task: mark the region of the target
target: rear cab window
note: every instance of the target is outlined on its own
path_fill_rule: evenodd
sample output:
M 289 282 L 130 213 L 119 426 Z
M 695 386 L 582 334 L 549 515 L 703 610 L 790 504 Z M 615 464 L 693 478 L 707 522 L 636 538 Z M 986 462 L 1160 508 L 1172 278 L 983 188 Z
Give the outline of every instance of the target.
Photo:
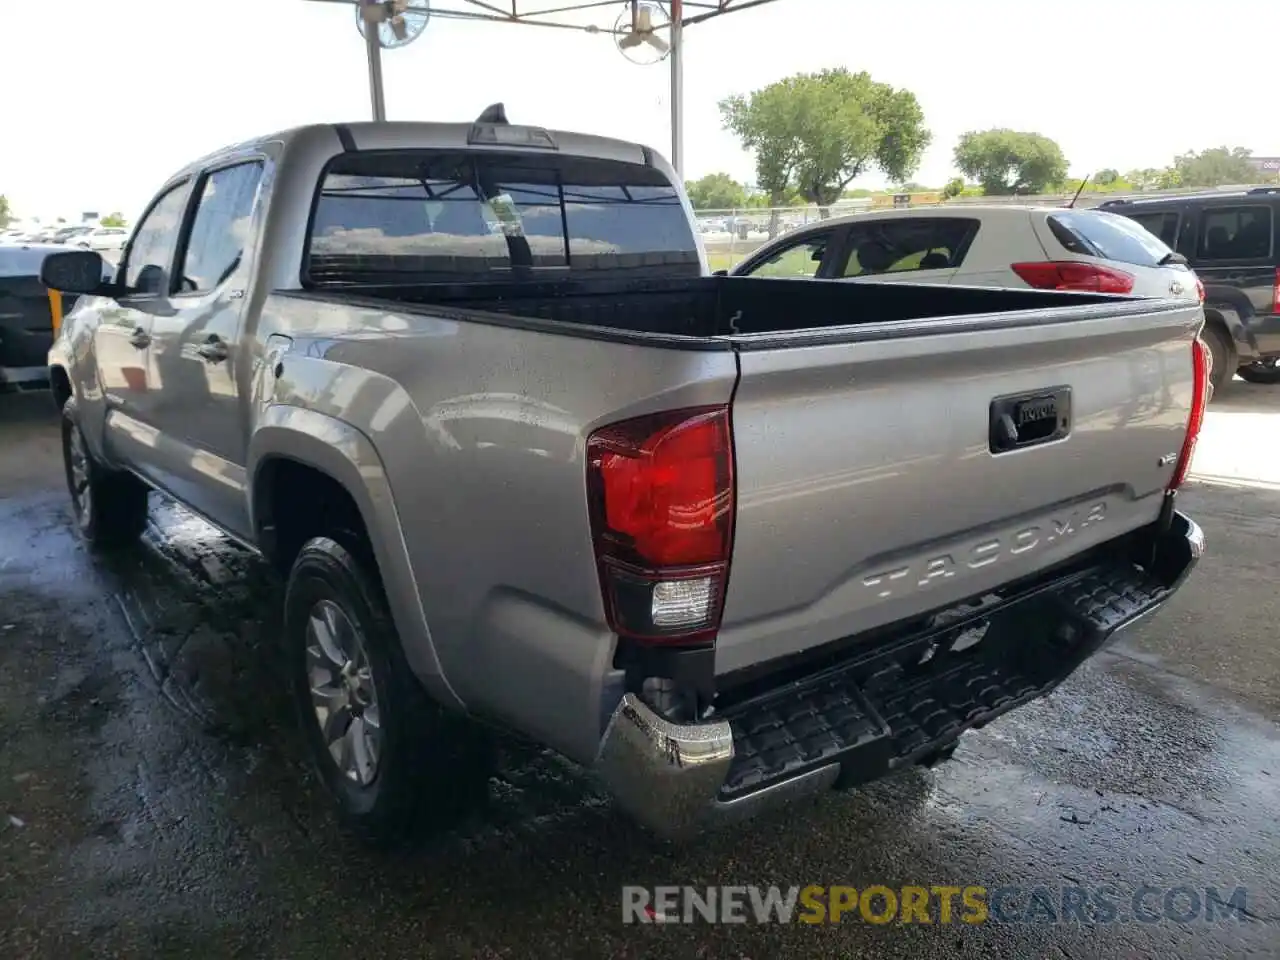
M 1168 245 L 1143 226 L 1124 216 L 1098 211 L 1063 211 L 1049 214 L 1046 219 L 1049 228 L 1055 239 L 1068 251 L 1077 255 L 1148 267 L 1162 266 L 1172 251 Z
M 426 282 L 481 281 L 514 274 L 539 279 L 573 276 L 701 276 L 699 247 L 677 189 L 654 167 L 594 158 L 446 151 L 405 150 L 341 155 L 331 163 L 320 181 L 309 237 L 303 276 L 312 284 L 389 281 Z
M 1273 246 L 1272 208 L 1265 204 L 1206 207 L 1202 213 L 1202 225 L 1197 253 L 1200 259 L 1207 261 L 1226 261 L 1264 259 L 1271 257 Z
M 979 227 L 979 221 L 972 218 L 938 217 L 920 217 L 888 220 L 869 220 L 850 228 L 847 260 L 837 275 L 848 278 L 873 275 L 942 269 L 955 269 L 961 265 Z

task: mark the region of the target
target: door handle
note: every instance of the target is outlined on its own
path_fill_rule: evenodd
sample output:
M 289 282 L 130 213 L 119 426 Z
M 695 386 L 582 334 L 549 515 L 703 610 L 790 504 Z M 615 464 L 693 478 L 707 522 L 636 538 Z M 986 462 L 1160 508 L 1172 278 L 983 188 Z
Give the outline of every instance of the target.
M 197 349 L 197 353 L 206 361 L 212 363 L 218 363 L 227 359 L 229 352 L 227 344 L 215 334 L 211 334 L 205 343 Z
M 150 345 L 151 341 L 151 337 L 145 328 L 139 327 L 133 331 L 129 341 L 131 345 L 138 349 L 144 349 Z

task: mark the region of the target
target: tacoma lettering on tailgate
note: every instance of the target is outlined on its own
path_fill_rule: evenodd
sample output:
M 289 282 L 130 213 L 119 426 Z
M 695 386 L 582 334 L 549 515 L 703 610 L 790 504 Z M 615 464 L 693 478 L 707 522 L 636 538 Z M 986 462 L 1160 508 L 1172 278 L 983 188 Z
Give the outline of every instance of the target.
M 868 575 L 862 579 L 863 586 L 874 591 L 879 599 L 918 589 L 927 589 L 933 583 L 946 580 L 965 570 L 974 570 L 993 564 L 1006 557 L 1021 555 L 1069 536 L 1105 519 L 1107 507 L 1104 500 L 1045 519 L 1002 536 L 988 536 L 974 543 Z

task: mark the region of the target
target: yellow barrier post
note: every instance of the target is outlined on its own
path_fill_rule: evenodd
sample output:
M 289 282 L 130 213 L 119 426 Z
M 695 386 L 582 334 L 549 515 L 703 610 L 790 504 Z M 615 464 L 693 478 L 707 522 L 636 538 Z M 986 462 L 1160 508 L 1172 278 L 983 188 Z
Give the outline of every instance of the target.
M 53 334 L 55 338 L 58 336 L 63 318 L 63 305 L 60 291 L 52 289 L 48 289 L 48 295 L 49 299 Z

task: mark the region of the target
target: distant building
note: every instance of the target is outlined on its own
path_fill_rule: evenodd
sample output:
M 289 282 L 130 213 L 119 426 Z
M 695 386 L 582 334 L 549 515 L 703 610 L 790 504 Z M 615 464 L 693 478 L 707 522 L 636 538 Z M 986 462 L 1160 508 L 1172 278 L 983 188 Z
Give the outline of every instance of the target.
M 1280 179 L 1280 157 L 1250 157 L 1247 161 L 1268 179 Z

